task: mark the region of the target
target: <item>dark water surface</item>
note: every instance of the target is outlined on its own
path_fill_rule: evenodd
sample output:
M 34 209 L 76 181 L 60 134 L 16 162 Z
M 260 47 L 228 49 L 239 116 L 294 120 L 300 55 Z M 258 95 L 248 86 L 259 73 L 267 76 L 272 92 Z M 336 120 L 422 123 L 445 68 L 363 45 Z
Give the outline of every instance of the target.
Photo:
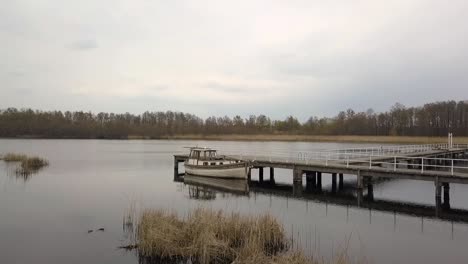
M 228 151 L 254 150 L 260 153 L 279 153 L 367 146 L 363 144 L 253 142 L 149 141 L 51 140 L 0 140 L 0 153 L 19 152 L 39 155 L 49 159 L 51 165 L 29 178 L 17 177 L 13 165 L 0 161 L 0 263 L 138 263 L 138 258 L 134 254 L 116 249 L 127 242 L 122 227 L 122 219 L 130 204 L 135 203 L 140 207 L 169 208 L 185 213 L 188 209 L 201 206 L 245 213 L 269 212 L 283 222 L 288 233 L 293 234 L 307 254 L 316 253 L 328 260 L 345 246 L 352 261 L 365 259 L 372 263 L 468 263 L 468 226 L 464 221 L 468 207 L 468 186 L 452 184 L 450 190 L 452 212 L 443 220 L 431 216 L 434 204 L 434 183 L 402 180 L 385 182 L 374 186 L 375 203 L 372 209 L 357 207 L 352 192 L 356 177 L 345 174 L 345 186 L 349 186 L 350 193 L 335 196 L 308 194 L 295 198 L 291 192 L 292 172 L 287 170 L 276 170 L 275 175 L 280 187 L 251 186 L 249 193 L 242 194 L 214 191 L 208 188 L 173 181 L 173 153 L 185 153 L 183 147 L 194 145 L 216 147 Z M 323 175 L 323 186 L 328 189 L 331 183 L 329 175 Z M 104 232 L 87 232 L 104 227 Z M 264 172 L 268 180 L 268 169 Z

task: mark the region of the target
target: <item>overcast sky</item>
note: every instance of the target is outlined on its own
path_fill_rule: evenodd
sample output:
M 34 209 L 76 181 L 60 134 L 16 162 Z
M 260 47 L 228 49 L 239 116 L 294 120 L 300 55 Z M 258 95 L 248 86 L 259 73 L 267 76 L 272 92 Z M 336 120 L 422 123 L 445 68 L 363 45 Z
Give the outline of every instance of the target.
M 291 114 L 303 119 L 313 115 L 335 115 L 338 111 L 351 108 L 361 112 L 371 107 L 377 111 L 386 110 L 397 101 L 408 106 L 441 100 L 468 100 L 468 0 L 390 0 L 266 1 L 243 0 L 229 1 L 82 0 L 78 1 L 54 0 L 5 0 L 0 5 L 0 108 L 13 107 L 28 107 L 45 110 L 84 110 L 140 113 L 144 111 L 169 110 L 189 112 L 205 117 L 210 115 L 265 114 L 275 118 L 283 118 Z

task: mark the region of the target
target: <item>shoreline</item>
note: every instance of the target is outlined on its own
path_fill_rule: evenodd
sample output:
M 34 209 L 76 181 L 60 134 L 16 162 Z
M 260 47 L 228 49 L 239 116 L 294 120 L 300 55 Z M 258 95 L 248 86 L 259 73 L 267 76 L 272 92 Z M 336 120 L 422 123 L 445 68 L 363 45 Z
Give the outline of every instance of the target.
M 170 135 L 155 137 L 151 137 L 135 135 L 131 135 L 126 138 L 75 138 L 71 137 L 53 138 L 37 136 L 0 137 L 0 139 L 67 139 L 84 140 L 88 139 L 117 140 L 195 140 L 218 141 L 248 141 L 271 142 L 332 142 L 355 143 L 375 143 L 398 144 L 430 144 L 447 143 L 447 137 L 403 136 L 362 136 L 340 135 L 298 135 L 276 134 L 257 134 L 253 135 L 245 134 L 230 134 L 212 135 L 188 134 L 186 135 Z M 454 144 L 468 144 L 468 137 L 454 137 Z
M 177 135 L 161 137 L 160 139 L 173 140 L 196 140 L 219 141 L 259 141 L 272 142 L 276 141 L 283 142 L 332 142 L 355 143 L 382 143 L 415 144 L 430 144 L 447 143 L 447 137 L 421 137 L 417 136 L 413 137 L 407 136 L 349 136 L 343 135 L 336 136 L 318 135 L 241 135 L 237 134 L 235 135 Z M 454 143 L 459 144 L 468 143 L 468 137 L 461 137 L 457 138 L 454 138 Z M 128 138 L 131 139 L 139 139 L 137 138 Z

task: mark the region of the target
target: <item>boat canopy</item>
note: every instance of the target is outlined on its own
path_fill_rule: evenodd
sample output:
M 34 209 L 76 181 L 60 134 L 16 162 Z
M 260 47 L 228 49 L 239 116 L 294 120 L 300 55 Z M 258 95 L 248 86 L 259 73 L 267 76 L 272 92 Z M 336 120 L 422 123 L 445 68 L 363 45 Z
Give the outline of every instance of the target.
M 189 158 L 193 159 L 204 160 L 211 160 L 216 159 L 217 155 L 217 150 L 209 148 L 191 147 L 190 150 Z

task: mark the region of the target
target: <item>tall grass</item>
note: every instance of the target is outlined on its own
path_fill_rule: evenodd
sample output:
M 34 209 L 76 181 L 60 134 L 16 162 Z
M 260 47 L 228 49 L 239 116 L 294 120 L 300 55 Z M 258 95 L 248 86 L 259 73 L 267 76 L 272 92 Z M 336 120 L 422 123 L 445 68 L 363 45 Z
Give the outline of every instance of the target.
M 282 225 L 270 215 L 248 216 L 241 215 L 237 213 L 225 214 L 221 211 L 198 208 L 191 212 L 187 216 L 181 217 L 176 213 L 166 210 L 146 210 L 141 213 L 137 226 L 136 244 L 140 258 L 146 263 L 175 263 L 182 261 L 190 260 L 194 263 L 206 264 L 211 263 L 260 264 L 275 263 L 279 264 L 288 263 L 299 264 L 318 263 L 304 256 L 303 252 L 291 250 L 290 244 Z
M 28 157 L 25 159 L 21 160 L 21 168 L 25 171 L 30 171 L 37 170 L 49 164 L 47 160 L 39 157 L 34 156 L 32 157 Z
M 27 156 L 23 154 L 22 154 L 9 153 L 5 155 L 1 158 L 6 162 L 21 162 L 23 160 L 27 159 Z
M 20 164 L 16 171 L 18 175 L 19 174 L 24 175 L 28 175 L 38 171 L 40 169 L 44 167 L 49 165 L 49 162 L 45 159 L 35 156 L 29 156 L 22 154 L 9 153 L 0 158 L 6 162 L 20 162 Z

